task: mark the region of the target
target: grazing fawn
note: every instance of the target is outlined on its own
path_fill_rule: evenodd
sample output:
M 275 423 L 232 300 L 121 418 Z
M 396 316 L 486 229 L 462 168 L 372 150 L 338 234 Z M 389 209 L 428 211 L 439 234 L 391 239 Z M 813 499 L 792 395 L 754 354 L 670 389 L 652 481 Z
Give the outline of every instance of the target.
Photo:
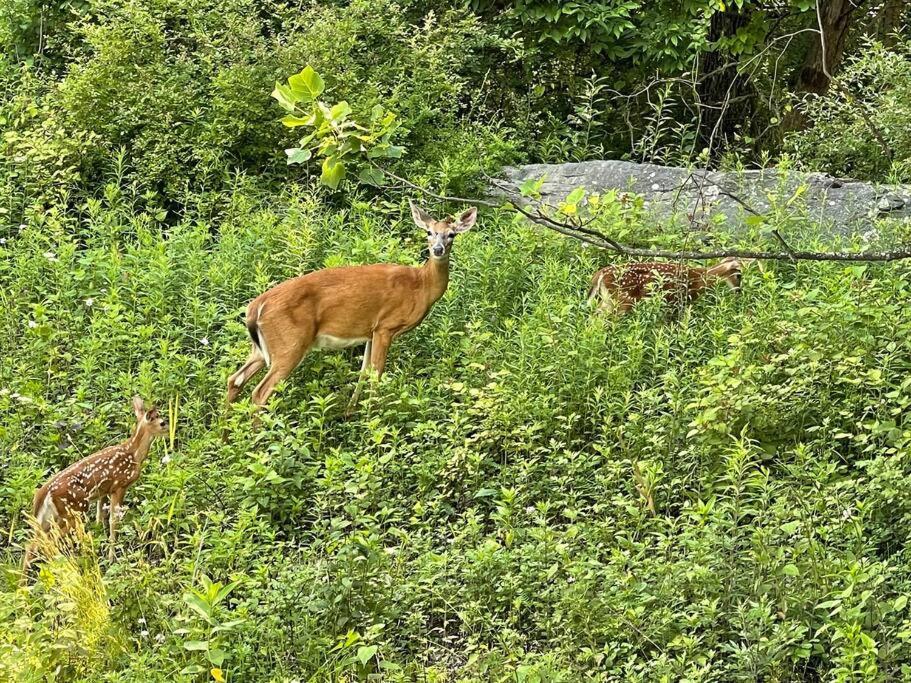
M 635 263 L 605 267 L 596 272 L 592 279 L 588 294 L 589 301 L 600 297 L 599 310 L 623 315 L 639 301 L 661 291 L 668 303 L 678 304 L 695 300 L 707 287 L 723 282 L 736 292 L 741 288 L 742 262 L 735 258 L 728 258 L 711 267 L 689 267 L 682 264 L 653 262 Z
M 73 464 L 52 477 L 37 491 L 33 499 L 33 514 L 40 529 L 46 533 L 54 523 L 66 531 L 76 513 L 87 514 L 91 500 L 97 502 L 96 517 L 99 523 L 103 523 L 103 504 L 105 497 L 111 501 L 108 516 L 110 541 L 109 556 L 113 560 L 119 508 L 129 487 L 138 479 L 142 465 L 155 438 L 166 433 L 169 427 L 154 406 L 146 411 L 142 399 L 137 396 L 131 401 L 137 424 L 131 438 L 119 444 L 105 448 Z M 34 553 L 34 543 L 26 548 L 23 564 L 24 581 Z
M 473 228 L 478 210 L 473 206 L 456 219 L 436 220 L 409 200 L 413 221 L 428 234 L 429 258 L 421 267 L 388 264 L 327 268 L 285 281 L 257 297 L 247 306 L 246 325 L 252 341 L 252 350 L 242 367 L 228 379 L 227 402 L 232 403 L 246 383 L 264 367 L 268 367 L 267 374 L 253 391 L 252 402 L 258 406 L 264 406 L 278 382 L 289 376 L 311 348 L 338 349 L 365 343 L 361 372 L 347 410 L 349 414 L 357 403 L 362 383 L 369 370 L 382 376 L 389 346 L 395 338 L 419 325 L 448 287 L 450 252 L 455 236 Z

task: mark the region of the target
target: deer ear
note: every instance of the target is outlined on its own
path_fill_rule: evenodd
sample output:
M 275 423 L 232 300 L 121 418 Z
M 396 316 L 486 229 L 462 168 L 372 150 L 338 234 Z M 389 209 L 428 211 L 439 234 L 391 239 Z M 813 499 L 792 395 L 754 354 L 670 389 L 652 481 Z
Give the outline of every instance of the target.
M 143 399 L 137 395 L 132 398 L 132 405 L 134 414 L 138 420 L 142 420 L 145 415 L 145 411 Z
M 425 229 L 429 227 L 429 224 L 433 222 L 433 218 L 423 210 L 409 198 L 409 204 L 412 217 L 417 226 Z
M 462 233 L 471 229 L 476 222 L 477 214 L 477 207 L 471 207 L 462 214 L 452 228 L 458 233 Z

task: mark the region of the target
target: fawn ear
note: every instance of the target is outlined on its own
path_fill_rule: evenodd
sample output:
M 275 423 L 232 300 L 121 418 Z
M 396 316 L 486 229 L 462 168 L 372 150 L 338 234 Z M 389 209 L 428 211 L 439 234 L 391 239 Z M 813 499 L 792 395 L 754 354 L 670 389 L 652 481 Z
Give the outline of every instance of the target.
M 462 214 L 457 220 L 453 227 L 454 231 L 457 233 L 462 233 L 471 229 L 476 222 L 477 214 L 477 207 L 471 207 Z
M 132 404 L 133 410 L 137 420 L 142 420 L 145 415 L 145 411 L 143 399 L 137 395 L 132 398 Z
M 429 227 L 432 222 L 433 224 L 433 218 L 422 209 L 409 198 L 409 204 L 413 220 L 418 226 L 425 229 Z

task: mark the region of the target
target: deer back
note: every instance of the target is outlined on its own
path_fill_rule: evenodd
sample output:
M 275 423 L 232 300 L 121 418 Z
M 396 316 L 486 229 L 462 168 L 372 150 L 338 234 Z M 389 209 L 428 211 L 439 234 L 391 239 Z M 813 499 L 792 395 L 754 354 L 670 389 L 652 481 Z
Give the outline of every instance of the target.
M 412 267 L 393 264 L 382 264 L 324 269 L 283 282 L 258 297 L 248 306 L 248 316 L 252 313 L 261 324 L 281 333 L 312 325 L 311 334 L 344 339 L 368 339 L 378 326 L 404 330 L 416 326 L 426 315 L 432 305 L 445 291 L 448 284 L 448 265 L 445 271 L 431 263 L 422 267 Z
M 116 489 L 127 488 L 135 482 L 139 474 L 139 467 L 128 447 L 129 441 L 104 449 L 73 464 L 53 477 L 36 495 L 33 507 L 36 517 L 43 502 L 39 497 L 43 489 L 61 513 L 73 511 L 86 512 L 90 501 L 107 494 Z

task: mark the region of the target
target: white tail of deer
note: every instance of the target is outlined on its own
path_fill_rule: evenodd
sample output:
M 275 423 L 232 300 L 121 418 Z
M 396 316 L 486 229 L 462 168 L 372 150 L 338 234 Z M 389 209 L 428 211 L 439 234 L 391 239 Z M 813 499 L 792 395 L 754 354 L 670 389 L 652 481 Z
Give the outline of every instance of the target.
M 413 221 L 426 232 L 430 254 L 428 260 L 420 267 L 384 264 L 323 269 L 283 282 L 254 299 L 247 307 L 246 324 L 252 343 L 252 350 L 244 365 L 228 379 L 227 403 L 233 402 L 244 385 L 264 367 L 268 368 L 266 375 L 254 389 L 251 401 L 258 406 L 264 405 L 278 382 L 289 376 L 312 347 L 335 350 L 364 343 L 365 347 L 360 376 L 348 407 L 349 414 L 357 402 L 363 379 L 372 370 L 378 377 L 382 375 L 389 346 L 395 338 L 419 325 L 436 301 L 446 292 L 449 279 L 449 256 L 455 236 L 472 228 L 478 211 L 473 206 L 456 219 L 436 220 L 409 200 Z
M 722 282 L 737 292 L 741 288 L 743 262 L 735 258 L 728 258 L 711 267 L 689 267 L 682 264 L 651 262 L 607 266 L 596 272 L 591 281 L 588 296 L 589 300 L 600 299 L 599 310 L 621 314 L 626 313 L 639 301 L 660 292 L 669 303 L 689 302 L 695 300 L 706 288 Z
M 103 505 L 105 498 L 110 500 L 108 517 L 110 541 L 109 556 L 113 559 L 119 508 L 129 487 L 137 480 L 153 440 L 167 432 L 168 426 L 155 407 L 146 410 L 142 399 L 137 396 L 131 401 L 137 424 L 132 436 L 122 443 L 108 447 L 77 462 L 53 476 L 37 491 L 33 499 L 32 513 L 40 530 L 46 533 L 54 524 L 65 530 L 71 523 L 74 515 L 88 513 L 90 502 L 97 502 L 96 517 L 103 524 Z M 23 581 L 26 580 L 28 569 L 34 554 L 34 544 L 28 544 L 23 561 Z

